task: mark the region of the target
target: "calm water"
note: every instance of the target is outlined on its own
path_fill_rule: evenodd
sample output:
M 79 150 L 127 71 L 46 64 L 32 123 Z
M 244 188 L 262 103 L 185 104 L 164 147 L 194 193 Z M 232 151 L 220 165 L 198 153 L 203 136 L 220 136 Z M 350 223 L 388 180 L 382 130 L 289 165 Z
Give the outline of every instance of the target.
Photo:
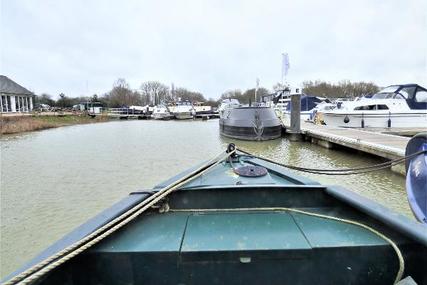
M 3 136 L 1 140 L 1 276 L 8 274 L 75 227 L 133 191 L 149 188 L 162 181 L 219 153 L 233 140 L 220 137 L 217 120 L 206 121 L 122 121 L 67 127 L 13 136 Z M 302 166 L 324 168 L 328 167 L 335 168 L 352 167 L 371 164 L 380 162 L 372 157 L 335 150 L 329 150 L 307 143 L 292 143 L 285 139 L 266 142 L 237 142 L 238 146 L 251 152 L 285 163 Z M 351 176 L 326 177 L 315 175 L 308 175 L 325 184 L 339 184 L 377 201 L 406 215 L 411 216 L 404 189 L 404 177 L 387 170 L 373 173 Z

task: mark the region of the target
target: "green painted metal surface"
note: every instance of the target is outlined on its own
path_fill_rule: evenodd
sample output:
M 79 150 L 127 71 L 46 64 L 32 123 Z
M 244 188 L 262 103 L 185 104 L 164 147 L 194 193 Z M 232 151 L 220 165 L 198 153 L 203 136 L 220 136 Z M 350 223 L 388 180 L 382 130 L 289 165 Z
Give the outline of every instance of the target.
M 303 232 L 308 241 L 312 247 L 339 247 L 358 246 L 381 245 L 387 245 L 388 243 L 378 236 L 367 230 L 358 226 L 349 224 L 342 222 L 315 217 L 297 213 L 292 213 L 298 226 Z
M 189 217 L 187 228 L 182 247 L 182 252 L 193 251 L 228 251 L 251 250 L 274 250 L 297 249 L 309 249 L 310 246 L 290 215 L 286 213 L 255 213 L 225 213 L 211 214 L 193 215 Z
M 184 185 L 183 188 L 188 188 L 202 186 L 210 186 L 214 185 L 218 186 L 225 185 L 289 185 L 294 185 L 296 184 L 294 180 L 285 176 L 280 176 L 272 172 L 264 176 L 258 177 L 246 177 L 240 176 L 235 173 L 231 167 L 229 163 L 222 163 L 210 171 L 207 175 L 203 175 L 200 177 L 189 183 Z M 236 168 L 243 166 L 252 165 L 244 162 L 237 162 L 232 165 Z
M 94 248 L 92 251 L 99 252 L 178 252 L 180 248 L 182 237 L 184 233 L 188 214 L 184 213 L 165 213 L 163 214 L 153 214 L 145 215 L 133 222 L 110 238 L 104 241 Z

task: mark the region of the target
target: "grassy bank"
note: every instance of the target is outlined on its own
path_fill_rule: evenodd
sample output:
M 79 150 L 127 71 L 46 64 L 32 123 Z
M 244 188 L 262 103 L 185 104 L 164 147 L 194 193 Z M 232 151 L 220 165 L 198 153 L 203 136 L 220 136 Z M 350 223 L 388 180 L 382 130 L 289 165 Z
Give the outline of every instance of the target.
M 24 132 L 40 130 L 65 126 L 80 124 L 87 124 L 91 123 L 104 122 L 109 120 L 107 116 L 97 116 L 94 118 L 88 116 L 82 115 L 49 116 L 37 115 L 33 116 L 26 116 L 12 117 L 0 116 L 1 134 L 12 134 Z

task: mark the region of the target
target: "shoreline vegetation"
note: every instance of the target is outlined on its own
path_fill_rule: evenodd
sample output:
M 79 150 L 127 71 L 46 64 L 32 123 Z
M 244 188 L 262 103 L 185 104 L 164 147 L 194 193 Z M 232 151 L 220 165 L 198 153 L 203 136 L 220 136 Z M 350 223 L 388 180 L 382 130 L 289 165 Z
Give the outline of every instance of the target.
M 0 116 L 0 131 L 1 135 L 11 134 L 15 134 L 25 132 L 35 131 L 66 126 L 104 122 L 110 121 L 107 115 L 103 115 L 97 116 L 93 118 L 89 116 L 81 114 L 77 115 L 73 114 L 43 114 L 39 115 L 17 116 Z
M 200 92 L 173 85 L 169 86 L 159 81 L 146 81 L 141 84 L 139 88 L 131 87 L 129 83 L 123 78 L 119 78 L 114 82 L 111 90 L 103 94 L 93 94 L 92 96 L 70 97 L 63 93 L 59 93 L 59 98 L 55 100 L 52 95 L 45 93 L 35 96 L 35 106 L 42 104 L 63 109 L 68 108 L 83 102 L 96 102 L 101 104 L 105 108 L 117 108 L 125 106 L 140 106 L 164 104 L 180 101 L 186 101 L 202 103 L 205 105 L 214 107 L 218 106 L 223 99 L 237 99 L 243 104 L 247 104 L 254 100 L 256 88 L 251 88 L 244 90 L 237 87 L 226 90 L 221 94 L 219 98 L 208 98 Z M 320 96 L 330 98 L 354 98 L 376 93 L 380 87 L 371 82 L 351 82 L 347 80 L 343 80 L 335 83 L 317 80 L 315 81 L 305 81 L 300 85 L 294 86 L 302 88 L 304 93 L 314 96 Z M 279 91 L 284 89 L 289 86 L 281 83 L 277 83 L 270 88 L 259 86 L 256 93 L 258 99 Z

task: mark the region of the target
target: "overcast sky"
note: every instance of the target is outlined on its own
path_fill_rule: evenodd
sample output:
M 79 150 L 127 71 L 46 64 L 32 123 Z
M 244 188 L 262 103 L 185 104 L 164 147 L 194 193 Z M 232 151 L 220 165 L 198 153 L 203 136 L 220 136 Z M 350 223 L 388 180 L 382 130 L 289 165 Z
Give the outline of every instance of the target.
M 55 96 L 62 92 L 71 97 L 84 95 L 101 94 L 110 90 L 114 81 L 119 77 L 125 78 L 135 90 L 143 81 L 156 80 L 202 92 L 207 97 L 217 98 L 226 90 L 239 88 L 244 89 L 254 87 L 256 78 L 260 78 L 260 85 L 270 88 L 281 79 L 281 53 L 288 52 L 290 60 L 289 80 L 293 86 L 299 85 L 305 80 L 324 80 L 334 82 L 345 79 L 353 81 L 371 81 L 382 86 L 399 83 L 418 83 L 427 87 L 427 0 L 385 1 L 381 0 L 331 1 L 265 1 L 199 1 L 105 1 L 75 0 L 65 1 L 1 0 L 1 74 L 5 75 L 38 94 L 46 92 Z

